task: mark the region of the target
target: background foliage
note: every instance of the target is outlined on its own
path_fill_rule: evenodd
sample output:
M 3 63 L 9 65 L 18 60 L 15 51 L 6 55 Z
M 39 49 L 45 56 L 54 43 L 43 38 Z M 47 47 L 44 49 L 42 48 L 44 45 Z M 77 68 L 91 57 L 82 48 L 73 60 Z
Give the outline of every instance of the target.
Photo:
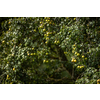
M 44 17 L 19 17 L 17 18 L 0 18 L 1 22 L 0 35 L 0 71 L 1 77 L 0 75 L 0 80 L 2 84 L 15 84 L 37 84 L 37 83 L 41 84 L 45 83 L 53 84 L 57 83 L 64 84 L 64 83 L 69 84 L 73 83 L 80 84 L 94 84 L 98 83 L 99 85 L 100 73 L 100 69 L 99 71 L 100 65 L 100 18 L 84 17 Z

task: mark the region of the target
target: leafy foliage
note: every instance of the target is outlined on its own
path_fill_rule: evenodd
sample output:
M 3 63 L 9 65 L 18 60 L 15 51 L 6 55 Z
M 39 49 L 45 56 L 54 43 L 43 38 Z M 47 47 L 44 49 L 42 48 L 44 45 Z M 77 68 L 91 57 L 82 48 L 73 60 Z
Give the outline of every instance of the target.
M 94 79 L 95 75 L 97 75 L 100 63 L 99 57 L 100 53 L 100 31 L 99 33 L 100 27 L 100 18 L 80 18 L 58 17 L 44 17 L 46 18 L 38 17 L 25 17 L 19 18 L 21 17 L 17 18 L 11 18 L 7 20 L 2 23 L 2 35 L 0 38 L 0 57 L 1 79 L 1 83 L 24 83 L 31 84 L 36 83 L 34 84 L 41 83 L 96 83 L 96 81 L 99 77 L 99 76 Z M 85 71 L 89 69 L 94 70 L 93 68 L 95 68 L 95 73 L 92 73 L 92 78 L 88 77 L 87 79 L 88 73 Z M 83 78 L 78 79 L 81 74 Z M 86 77 L 86 82 L 84 82 L 84 77 Z
M 86 69 L 86 71 L 84 71 L 84 73 L 80 76 L 82 77 L 75 82 L 78 84 L 96 84 L 97 83 L 97 79 L 100 79 L 100 71 L 96 71 L 98 70 L 92 67 L 88 67 L 90 68 Z

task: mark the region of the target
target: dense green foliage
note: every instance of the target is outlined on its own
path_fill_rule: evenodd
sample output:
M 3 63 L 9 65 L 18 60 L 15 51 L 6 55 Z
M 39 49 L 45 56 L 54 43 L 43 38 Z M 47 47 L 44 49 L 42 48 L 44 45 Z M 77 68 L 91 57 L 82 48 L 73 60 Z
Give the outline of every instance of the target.
M 75 83 L 84 84 L 91 83 L 97 83 L 97 81 L 100 77 L 100 69 L 99 71 L 100 65 L 100 18 L 87 18 L 60 17 L 44 17 L 46 18 L 38 17 L 25 17 L 19 18 L 21 17 L 17 18 L 9 18 L 2 22 L 1 27 L 2 25 L 2 34 L 0 37 L 0 75 L 1 83 L 28 83 L 26 84 L 48 83 L 52 84 L 57 83 L 69 83 L 67 84 Z

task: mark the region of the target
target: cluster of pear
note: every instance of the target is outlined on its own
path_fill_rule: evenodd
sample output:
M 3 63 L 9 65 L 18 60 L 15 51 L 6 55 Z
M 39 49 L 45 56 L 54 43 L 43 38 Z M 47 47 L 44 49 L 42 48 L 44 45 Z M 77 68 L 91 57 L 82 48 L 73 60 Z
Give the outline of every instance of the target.
M 83 66 L 77 66 L 77 68 L 81 68 L 80 69 L 85 67 Z

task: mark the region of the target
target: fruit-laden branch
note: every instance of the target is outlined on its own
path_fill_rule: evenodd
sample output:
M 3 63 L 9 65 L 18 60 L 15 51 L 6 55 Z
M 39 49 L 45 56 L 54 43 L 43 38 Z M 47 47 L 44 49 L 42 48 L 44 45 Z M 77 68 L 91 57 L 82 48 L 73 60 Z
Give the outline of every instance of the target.
M 65 55 L 63 49 L 62 51 L 62 47 L 61 49 L 58 45 L 55 45 L 55 50 L 56 48 L 55 53 L 58 54 L 58 57 L 49 56 L 51 57 L 49 58 L 57 59 L 62 62 L 64 62 L 68 63 L 68 60 Z M 66 69 L 67 73 L 70 73 L 68 74 L 72 77 L 71 73 L 73 72 L 71 72 L 67 69 L 66 68 L 64 63 L 62 63 L 62 67 L 60 68 L 61 70 L 60 71 L 64 69 L 65 71 Z M 53 45 L 49 43 L 50 50 L 53 50 L 54 52 L 54 47 L 53 49 L 51 45 Z M 57 70 L 59 70 L 58 68 Z M 72 69 L 72 71 L 73 71 L 73 70 Z

